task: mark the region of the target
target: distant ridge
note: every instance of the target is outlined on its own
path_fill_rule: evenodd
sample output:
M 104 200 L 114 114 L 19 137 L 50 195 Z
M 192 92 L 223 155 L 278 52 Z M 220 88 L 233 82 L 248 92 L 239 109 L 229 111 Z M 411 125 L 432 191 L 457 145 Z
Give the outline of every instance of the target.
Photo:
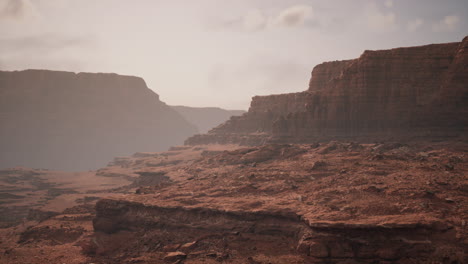
M 23 71 L 0 71 L 0 168 L 19 166 L 65 170 L 83 170 L 94 169 L 104 166 L 116 156 L 129 155 L 139 151 L 162 151 L 173 145 L 181 144 L 185 138 L 195 133 L 197 129 L 169 106 L 159 100 L 159 96 L 147 87 L 145 81 L 139 77 L 105 73 L 79 73 L 44 70 L 27 70 Z
M 226 110 L 221 108 L 215 107 L 199 107 L 177 106 L 170 106 L 174 109 L 184 117 L 188 121 L 194 125 L 198 128 L 199 133 L 205 133 L 228 120 L 232 116 L 239 116 L 247 112 L 243 110 Z

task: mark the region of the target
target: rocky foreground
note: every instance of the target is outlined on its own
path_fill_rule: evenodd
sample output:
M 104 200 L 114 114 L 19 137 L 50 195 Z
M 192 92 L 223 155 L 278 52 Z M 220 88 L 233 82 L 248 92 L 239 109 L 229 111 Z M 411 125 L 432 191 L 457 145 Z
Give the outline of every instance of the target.
M 467 263 L 468 230 L 466 220 L 468 216 L 468 144 L 459 142 L 422 144 L 379 143 L 365 144 L 332 141 L 327 143 L 303 144 L 272 144 L 256 147 L 220 146 L 194 146 L 178 147 L 162 153 L 140 153 L 128 158 L 118 158 L 107 167 L 90 176 L 101 188 L 74 190 L 82 197 L 64 210 L 59 207 L 53 214 L 38 216 L 47 209 L 54 210 L 54 204 L 46 201 L 26 218 L 12 226 L 1 229 L 0 262 L 7 263 L 448 263 Z M 25 175 L 2 172 L 2 187 L 8 179 L 13 186 L 13 180 Z M 120 184 L 105 187 L 107 179 L 120 179 Z M 20 195 L 19 190 L 10 193 L 9 200 L 2 198 L 3 206 L 15 195 Z M 57 194 L 56 199 L 64 198 L 66 194 Z

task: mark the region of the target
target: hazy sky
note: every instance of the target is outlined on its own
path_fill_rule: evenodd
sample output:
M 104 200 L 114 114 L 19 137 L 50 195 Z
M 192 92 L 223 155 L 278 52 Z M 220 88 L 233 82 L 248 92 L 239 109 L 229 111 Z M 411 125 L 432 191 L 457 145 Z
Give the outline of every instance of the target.
M 462 0 L 301 0 L 121 0 L 0 0 L 0 70 L 47 69 L 81 72 L 112 72 L 143 77 L 150 88 L 159 94 L 162 100 L 169 104 L 196 106 L 217 106 L 230 109 L 248 109 L 251 96 L 302 91 L 306 90 L 312 67 L 324 61 L 348 59 L 358 57 L 365 49 L 380 49 L 434 43 L 459 41 L 468 34 L 468 0 Z

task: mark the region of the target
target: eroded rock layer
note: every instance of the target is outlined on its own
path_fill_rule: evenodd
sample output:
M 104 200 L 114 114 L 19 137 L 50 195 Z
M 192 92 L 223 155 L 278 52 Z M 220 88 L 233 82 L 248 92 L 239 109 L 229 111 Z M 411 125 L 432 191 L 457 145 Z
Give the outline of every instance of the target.
M 84 249 L 93 261 L 126 262 L 136 261 L 160 263 L 217 263 L 314 263 L 319 264 L 372 263 L 466 263 L 466 252 L 466 180 L 462 177 L 466 172 L 466 145 L 434 144 L 430 147 L 423 145 L 407 145 L 398 143 L 365 144 L 331 142 L 309 145 L 269 144 L 262 146 L 223 150 L 197 146 L 174 150 L 165 158 L 158 155 L 127 158 L 124 166 L 115 164 L 106 168 L 108 173 L 115 171 L 165 173 L 169 182 L 139 187 L 133 195 L 97 201 L 93 224 L 95 233 Z
M 197 264 L 215 263 L 330 264 L 425 264 L 429 263 L 452 264 L 468 263 L 467 249 L 468 241 L 467 217 L 468 213 L 467 144 L 462 142 L 415 143 L 411 144 L 391 143 L 362 144 L 337 141 L 311 144 L 269 144 L 253 147 L 242 147 L 234 145 L 204 145 L 175 147 L 163 153 L 137 153 L 133 156 L 116 158 L 112 163 L 96 172 L 64 173 L 41 170 L 19 169 L 0 171 L 0 200 L 4 216 L 0 218 L 0 263 L 174 263 Z
M 468 122 L 468 36 L 462 42 L 375 51 L 365 51 L 358 59 L 343 61 L 327 62 L 316 66 L 312 72 L 309 89 L 301 93 L 257 97 L 253 98 L 249 112 L 241 117 L 234 118 L 204 135 L 198 135 L 187 140 L 186 144 L 213 143 L 235 143 L 236 138 L 233 134 L 245 138 L 237 143 L 250 142 L 245 139 L 249 134 L 264 134 L 264 141 L 289 142 L 306 142 L 329 139 L 348 138 L 366 140 L 430 138 L 439 138 L 458 137 L 466 134 Z
M 38 70 L 25 70 L 27 71 L 0 72 L 0 155 L 0 167 L 25 166 L 39 168 L 74 170 L 96 169 L 103 166 L 115 156 L 129 155 L 138 151 L 164 150 L 175 144 L 179 144 L 187 137 L 197 132 L 196 128 L 190 124 L 178 113 L 159 100 L 159 96 L 148 88 L 142 78 L 112 74 L 79 73 Z

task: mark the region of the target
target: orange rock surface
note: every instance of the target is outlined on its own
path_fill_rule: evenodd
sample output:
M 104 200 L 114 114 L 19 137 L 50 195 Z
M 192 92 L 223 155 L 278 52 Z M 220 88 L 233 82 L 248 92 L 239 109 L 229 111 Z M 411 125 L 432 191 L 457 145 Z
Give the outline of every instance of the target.
M 78 190 L 74 195 L 107 197 L 99 200 L 79 201 L 76 206 L 42 218 L 32 218 L 17 226 L 2 229 L 1 260 L 7 263 L 41 263 L 53 261 L 71 263 L 169 263 L 173 260 L 182 263 L 373 263 L 381 262 L 398 263 L 463 263 L 467 261 L 466 248 L 468 241 L 466 222 L 468 212 L 466 143 L 400 144 L 401 143 L 369 144 L 331 142 L 311 145 L 270 144 L 258 147 L 212 146 L 179 147 L 164 153 L 140 153 L 128 158 L 119 158 L 90 178 L 97 182 L 113 177 L 129 180 L 120 187 L 105 188 L 81 194 L 86 189 Z M 55 200 L 72 194 L 62 193 Z M 52 202 L 42 208 L 54 208 Z M 37 262 L 31 261 L 32 256 L 37 256 Z
M 358 59 L 322 63 L 313 69 L 309 89 L 300 93 L 254 97 L 248 112 L 240 117 L 236 117 L 206 134 L 193 136 L 186 141 L 188 145 L 215 143 L 238 143 L 246 145 L 256 145 L 268 142 L 303 143 L 336 139 L 349 139 L 367 142 L 382 140 L 404 140 L 437 139 L 451 137 L 466 137 L 468 124 L 468 70 L 467 66 L 468 54 L 468 36 L 462 42 L 374 51 L 365 51 Z

